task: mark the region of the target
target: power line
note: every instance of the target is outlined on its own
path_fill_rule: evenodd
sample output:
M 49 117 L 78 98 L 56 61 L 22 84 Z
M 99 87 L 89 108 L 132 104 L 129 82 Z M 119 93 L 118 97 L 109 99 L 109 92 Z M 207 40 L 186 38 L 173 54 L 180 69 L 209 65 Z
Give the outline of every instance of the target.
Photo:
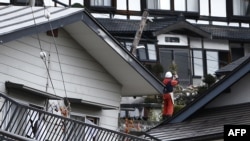
M 69 102 L 67 94 L 66 89 L 64 78 L 62 70 L 60 58 L 57 45 L 55 38 L 54 32 L 50 21 L 50 12 L 46 8 L 44 5 L 44 12 L 45 16 L 48 20 L 50 27 L 50 31 L 52 34 L 52 36 L 54 43 L 57 55 L 59 65 L 62 79 L 64 91 L 66 97 L 67 105 L 64 105 L 68 108 L 66 108 L 68 111 L 69 113 L 70 109 L 70 102 Z M 66 116 L 68 116 L 67 114 Z M 45 13 L 46 12 L 48 13 Z
M 36 33 L 39 44 L 40 50 L 42 53 L 43 51 L 41 44 L 40 38 L 38 34 L 37 24 L 35 18 L 33 10 L 33 5 L 31 5 L 31 9 L 34 23 L 36 28 Z M 45 65 L 47 73 L 48 73 L 48 76 L 51 83 L 51 85 L 53 89 L 55 96 L 56 94 L 56 93 L 52 80 L 49 70 L 49 69 L 46 63 L 46 56 L 43 58 L 42 59 Z

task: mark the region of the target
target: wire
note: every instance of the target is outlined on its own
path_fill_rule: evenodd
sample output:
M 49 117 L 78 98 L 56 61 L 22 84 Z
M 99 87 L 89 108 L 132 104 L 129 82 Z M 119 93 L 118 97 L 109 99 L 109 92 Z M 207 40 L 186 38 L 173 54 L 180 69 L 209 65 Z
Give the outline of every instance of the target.
M 67 94 L 66 89 L 64 78 L 62 70 L 60 58 L 57 45 L 55 38 L 54 31 L 53 32 L 52 24 L 51 24 L 49 15 L 47 15 L 47 18 L 50 26 L 50 30 L 52 35 L 55 47 L 57 55 L 58 63 L 59 63 L 60 71 L 62 79 L 64 91 L 66 97 L 68 110 L 70 110 L 70 102 L 69 102 Z M 46 14 L 45 11 L 47 10 L 47 14 L 50 14 L 48 10 L 48 9 L 46 9 L 45 5 L 44 8 L 44 14 Z
M 37 24 L 35 18 L 33 8 L 33 6 L 31 6 L 31 8 L 33 19 L 36 29 L 36 33 L 39 45 L 41 52 L 43 51 L 41 44 L 40 38 L 38 34 Z M 46 55 L 44 60 L 43 58 L 44 65 L 45 63 L 46 70 L 48 74 L 49 79 L 51 83 L 51 85 L 55 95 L 57 95 L 53 84 L 52 79 L 50 74 L 49 69 L 46 63 Z

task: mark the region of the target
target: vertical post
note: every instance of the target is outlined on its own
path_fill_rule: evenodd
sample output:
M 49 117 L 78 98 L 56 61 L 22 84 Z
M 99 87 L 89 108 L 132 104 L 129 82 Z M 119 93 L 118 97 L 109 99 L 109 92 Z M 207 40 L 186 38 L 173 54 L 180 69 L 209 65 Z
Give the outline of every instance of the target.
M 131 50 L 131 52 L 135 57 L 136 55 L 136 48 L 138 45 L 141 38 L 142 33 L 144 28 L 145 27 L 148 15 L 148 11 L 145 10 L 143 13 L 139 28 L 137 31 L 135 36 L 133 42 Z

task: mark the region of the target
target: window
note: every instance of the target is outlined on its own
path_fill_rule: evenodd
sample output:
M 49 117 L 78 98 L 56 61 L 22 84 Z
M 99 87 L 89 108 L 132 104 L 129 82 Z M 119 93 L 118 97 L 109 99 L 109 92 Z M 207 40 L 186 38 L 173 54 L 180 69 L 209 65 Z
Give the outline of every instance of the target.
M 111 0 L 91 0 L 90 5 L 93 6 L 111 6 Z
M 218 17 L 226 17 L 226 0 L 210 0 L 211 2 L 211 16 Z
M 250 14 L 250 11 L 249 0 L 233 0 L 233 15 L 242 16 L 246 16 Z
M 230 62 L 229 52 L 227 51 L 212 51 L 208 50 L 204 51 L 204 55 L 202 50 L 193 50 L 192 53 L 192 60 L 193 72 L 193 76 L 203 76 L 207 74 L 212 74 L 212 75 L 220 68 L 226 65 Z
M 199 0 L 147 0 L 147 7 L 148 9 L 163 10 L 170 10 L 179 11 L 194 12 L 198 12 L 199 8 L 198 6 L 199 2 Z
M 156 53 L 156 49 L 154 44 L 149 44 L 147 45 L 148 49 L 148 56 L 149 60 L 157 60 L 157 58 L 156 55 L 157 57 Z
M 76 120 L 83 122 L 85 122 L 85 115 L 81 114 L 73 113 L 71 113 L 70 118 Z
M 215 71 L 219 69 L 219 59 L 218 52 L 216 51 L 206 51 L 206 55 L 207 61 L 206 59 L 207 67 L 207 74 L 211 74 L 213 75 Z
M 174 10 L 177 11 L 186 11 L 186 0 L 174 0 Z
M 232 61 L 234 61 L 244 56 L 244 49 L 241 44 L 238 44 L 234 43 L 236 44 L 231 44 L 230 47 L 232 59 Z
M 149 44 L 141 44 L 137 46 L 137 57 L 138 57 L 140 61 L 156 61 L 157 59 L 156 49 L 155 44 L 151 43 L 147 43 Z M 132 47 L 132 42 L 126 42 L 122 41 L 121 44 L 124 45 L 125 48 L 129 51 L 131 51 Z
M 201 76 L 205 75 L 203 73 L 203 63 L 202 59 L 203 61 L 202 57 L 203 59 L 202 55 L 202 51 L 200 50 L 193 50 L 192 56 L 193 66 L 193 75 L 196 76 Z
M 153 44 L 145 44 L 143 45 L 139 45 L 137 49 L 138 56 L 139 60 L 144 61 L 155 61 L 157 60 L 156 53 L 155 45 Z
M 170 10 L 170 0 L 147 0 L 147 8 L 150 9 L 167 10 Z
M 141 9 L 140 4 L 140 0 L 117 0 L 117 10 L 121 10 L 136 11 L 140 11 Z
M 207 16 L 222 17 L 226 17 L 226 0 L 200 0 L 200 5 L 199 3 L 200 9 L 200 15 Z
M 197 0 L 188 0 L 187 3 L 187 11 L 192 12 L 198 12 L 199 10 L 199 1 Z
M 178 37 L 165 37 L 165 42 L 179 43 L 180 43 L 180 38 Z

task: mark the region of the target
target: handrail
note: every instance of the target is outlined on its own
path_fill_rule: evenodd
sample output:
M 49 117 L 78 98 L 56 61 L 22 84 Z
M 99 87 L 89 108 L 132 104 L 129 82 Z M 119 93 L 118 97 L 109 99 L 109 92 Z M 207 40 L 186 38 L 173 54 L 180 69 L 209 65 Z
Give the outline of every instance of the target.
M 13 140 L 18 141 L 37 141 L 33 139 L 29 139 L 25 137 L 9 133 L 9 132 L 4 131 L 0 129 L 0 140 L 9 141 L 15 141 Z
M 2 130 L 6 133 L 13 134 L 13 137 L 18 136 L 34 139 L 38 141 L 45 141 L 43 140 L 52 141 L 92 141 L 93 137 L 97 141 L 149 141 L 141 137 L 139 137 L 112 130 L 107 129 L 75 120 L 61 116 L 57 115 L 19 103 L 3 94 L 0 93 L 0 130 Z

